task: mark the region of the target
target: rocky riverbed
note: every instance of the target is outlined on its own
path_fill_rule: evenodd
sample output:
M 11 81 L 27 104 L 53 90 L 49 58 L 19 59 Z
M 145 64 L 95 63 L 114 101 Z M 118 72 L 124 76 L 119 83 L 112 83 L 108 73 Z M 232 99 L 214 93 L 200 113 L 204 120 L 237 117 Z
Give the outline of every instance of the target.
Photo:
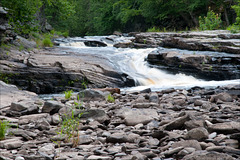
M 84 112 L 77 128 L 77 142 L 67 141 L 65 136 L 59 136 L 58 132 L 61 127 L 61 117 L 67 116 L 72 110 L 78 101 L 76 95 L 67 100 L 62 97 L 55 97 L 50 100 L 45 100 L 39 99 L 37 95 L 33 93 L 19 90 L 15 87 L 1 82 L 0 91 L 1 102 L 0 115 L 0 119 L 9 121 L 11 125 L 5 140 L 0 141 L 0 158 L 5 160 L 14 159 L 22 160 L 51 159 L 78 159 L 95 160 L 100 159 L 105 160 L 136 159 L 173 160 L 177 159 L 192 160 L 235 160 L 240 159 L 240 85 L 220 87 L 212 89 L 207 89 L 196 87 L 186 90 L 182 90 L 168 89 L 157 92 L 153 92 L 149 89 L 137 92 L 131 92 L 121 93 L 116 89 L 87 89 L 78 95 L 85 95 L 80 99 L 82 102 L 80 108 L 75 108 L 74 113 L 76 117 L 80 113 Z M 105 90 L 112 92 L 115 102 L 111 103 L 106 101 L 105 96 L 109 93 Z

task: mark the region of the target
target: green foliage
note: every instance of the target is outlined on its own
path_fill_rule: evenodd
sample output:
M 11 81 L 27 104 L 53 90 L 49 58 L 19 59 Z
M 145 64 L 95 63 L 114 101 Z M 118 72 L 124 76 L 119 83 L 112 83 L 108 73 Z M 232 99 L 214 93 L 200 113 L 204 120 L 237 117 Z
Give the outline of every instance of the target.
M 200 15 L 199 20 L 199 24 L 200 30 L 213 30 L 220 29 L 221 27 L 222 20 L 221 19 L 221 15 L 216 14 L 211 10 L 209 10 L 207 14 L 207 17 L 203 17 L 203 19 Z
M 71 99 L 73 91 L 71 90 L 67 91 L 64 92 L 65 96 L 65 99 Z
M 38 30 L 38 26 L 36 20 L 35 15 L 39 10 L 42 5 L 42 1 L 40 0 L 20 0 L 22 1 L 16 0 L 2 0 L 1 2 L 2 6 L 3 6 L 9 9 L 8 11 L 9 13 L 9 23 L 14 27 L 15 31 L 16 32 L 20 34 L 28 34 L 32 31 L 36 31 Z
M 106 98 L 106 101 L 112 103 L 116 102 L 115 101 L 114 95 L 113 97 L 111 94 L 108 94 Z
M 240 0 L 236 1 L 239 2 L 235 5 L 231 7 L 234 9 L 237 16 L 236 18 L 236 22 L 232 25 L 227 28 L 227 29 L 231 31 L 231 33 L 236 33 L 240 32 Z
M 53 47 L 53 44 L 50 38 L 46 37 L 48 38 L 44 38 L 42 42 L 43 46 L 46 47 Z
M 147 32 L 160 32 L 160 29 L 154 26 L 154 27 L 148 29 Z
M 1 120 L 0 121 L 0 140 L 6 139 L 5 138 L 5 134 L 6 136 L 7 131 L 10 126 L 9 127 L 9 122 Z
M 0 74 L 0 80 L 1 80 L 6 83 L 8 84 L 9 83 L 9 79 L 7 74 L 1 73 Z

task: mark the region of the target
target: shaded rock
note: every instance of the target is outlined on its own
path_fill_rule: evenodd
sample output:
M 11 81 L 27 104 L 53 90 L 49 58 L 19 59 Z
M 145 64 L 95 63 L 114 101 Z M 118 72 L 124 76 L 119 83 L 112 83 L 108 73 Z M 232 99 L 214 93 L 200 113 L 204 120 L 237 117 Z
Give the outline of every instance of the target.
M 149 100 L 150 102 L 157 103 L 158 105 L 159 101 L 159 97 L 157 93 L 155 92 L 151 92 L 149 96 Z
M 196 149 L 195 148 L 187 147 L 185 148 L 178 153 L 178 155 L 183 156 L 188 155 L 196 151 Z
M 188 114 L 187 115 L 180 117 L 176 119 L 171 122 L 160 127 L 161 129 L 166 130 L 181 129 L 184 125 L 185 122 L 189 120 L 190 120 L 190 118 Z
M 36 128 L 40 130 L 49 130 L 51 126 L 47 120 L 45 119 L 41 119 L 37 121 L 36 124 Z
M 0 141 L 0 148 L 4 148 L 10 150 L 11 149 L 15 149 L 20 148 L 23 144 L 23 142 L 20 137 L 15 137 L 11 139 L 8 139 Z
M 191 147 L 196 149 L 197 150 L 202 150 L 202 149 L 198 141 L 196 140 L 184 140 L 186 141 L 181 141 L 173 143 L 172 148 L 176 148 L 181 147 L 185 148 L 186 147 Z
M 240 122 L 231 121 L 231 122 L 220 123 L 209 125 L 208 124 L 208 129 L 210 132 L 225 133 L 225 134 L 238 133 L 240 130 Z
M 199 151 L 195 151 L 197 152 L 193 152 L 192 154 L 186 155 L 187 156 L 183 157 L 183 160 L 236 160 L 236 159 L 229 155 L 222 153 L 215 152 Z
M 49 101 L 46 101 L 43 106 L 42 111 L 44 113 L 48 113 L 53 114 L 58 113 L 59 109 L 63 108 L 65 106 L 63 104 L 56 101 L 51 101 L 53 100 Z
M 92 155 L 88 157 L 87 160 L 111 160 L 112 158 L 108 156 L 100 156 Z
M 78 93 L 79 97 L 80 96 L 82 100 L 87 101 L 95 101 L 104 100 L 105 98 L 105 96 L 108 96 L 106 95 L 110 93 L 108 92 L 106 93 L 105 91 L 105 93 L 99 90 L 90 89 L 86 89 Z
M 240 155 L 240 150 L 238 149 L 233 148 L 228 146 L 212 146 L 205 149 L 208 151 L 214 151 L 222 153 L 222 152 L 234 154 Z
M 208 138 L 209 133 L 208 132 L 204 127 L 198 127 L 200 128 L 195 128 L 189 131 L 188 132 L 186 136 L 187 139 L 194 139 L 200 141 Z
M 80 135 L 79 138 L 79 143 L 80 145 L 85 144 L 89 144 L 93 142 L 93 139 L 88 135 Z
M 81 115 L 81 119 L 92 119 L 98 121 L 100 123 L 102 123 L 109 120 L 109 118 L 105 111 L 100 109 L 91 109 L 84 111 L 85 112 Z
M 116 133 L 112 134 L 106 138 L 106 142 L 109 143 L 124 143 L 128 141 L 128 138 L 126 134 L 124 133 Z
M 233 100 L 232 96 L 230 94 L 226 93 L 219 93 L 219 94 L 211 96 L 211 97 L 210 101 L 213 102 L 218 102 L 216 101 L 220 100 L 224 102 L 232 102 Z

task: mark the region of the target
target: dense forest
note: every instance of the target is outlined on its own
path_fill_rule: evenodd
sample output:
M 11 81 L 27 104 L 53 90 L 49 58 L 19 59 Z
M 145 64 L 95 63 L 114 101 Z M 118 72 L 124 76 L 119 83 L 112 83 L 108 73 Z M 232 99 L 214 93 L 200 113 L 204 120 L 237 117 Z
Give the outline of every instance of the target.
M 27 34 L 33 31 L 43 31 L 47 21 L 55 30 L 62 31 L 68 31 L 70 36 L 97 35 L 102 35 L 111 34 L 115 31 L 125 32 L 140 31 L 153 31 L 164 30 L 173 31 L 198 29 L 196 28 L 205 29 L 226 29 L 231 24 L 232 28 L 239 29 L 240 21 L 240 0 L 167 0 L 169 1 L 161 0 L 0 0 L 0 6 L 8 8 L 10 23 L 18 32 Z M 211 28 L 204 26 L 202 26 L 207 23 L 211 25 L 215 22 L 215 26 Z

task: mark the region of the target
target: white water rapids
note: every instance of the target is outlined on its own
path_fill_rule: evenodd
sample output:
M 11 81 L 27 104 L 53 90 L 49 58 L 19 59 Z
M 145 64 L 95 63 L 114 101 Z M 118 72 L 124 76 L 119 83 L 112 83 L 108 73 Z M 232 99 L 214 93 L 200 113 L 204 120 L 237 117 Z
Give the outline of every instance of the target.
M 118 48 L 113 47 L 113 43 L 109 43 L 109 41 L 104 41 L 109 45 L 106 47 L 86 47 L 83 42 L 76 41 L 84 38 L 74 38 L 73 37 L 74 43 L 73 41 L 62 43 L 60 43 L 60 47 L 64 47 L 71 48 L 75 53 L 82 54 L 91 54 L 101 56 L 108 59 L 116 70 L 127 74 L 133 78 L 138 86 L 129 88 L 125 88 L 124 90 L 141 90 L 146 88 L 150 88 L 153 90 L 160 90 L 168 88 L 188 88 L 196 86 L 203 87 L 213 87 L 222 86 L 230 84 L 240 84 L 240 79 L 235 80 L 217 81 L 208 81 L 197 79 L 192 76 L 183 74 L 182 73 L 178 74 L 171 74 L 165 71 L 155 68 L 150 67 L 145 59 L 150 52 L 157 50 L 156 48 L 142 49 Z M 85 38 L 95 40 L 101 40 L 106 37 L 98 37 L 86 37 Z M 200 54 L 208 54 L 208 52 L 197 52 Z M 126 39 L 121 39 L 118 41 L 125 40 L 126 42 Z M 190 50 L 185 52 L 191 52 Z

